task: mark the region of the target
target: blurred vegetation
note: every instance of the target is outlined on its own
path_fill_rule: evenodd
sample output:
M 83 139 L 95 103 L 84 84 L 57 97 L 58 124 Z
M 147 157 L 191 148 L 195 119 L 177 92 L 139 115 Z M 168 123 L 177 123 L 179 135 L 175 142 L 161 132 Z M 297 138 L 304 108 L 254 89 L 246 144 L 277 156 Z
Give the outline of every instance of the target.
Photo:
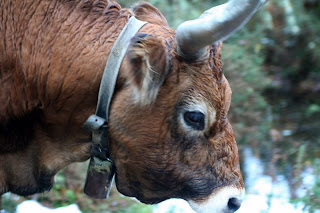
M 229 116 L 233 126 L 239 146 L 240 153 L 245 146 L 253 147 L 256 155 L 265 161 L 266 173 L 276 179 L 277 174 L 285 175 L 290 185 L 292 202 L 302 202 L 306 211 L 313 212 L 320 209 L 320 81 L 320 0 L 269 0 L 268 4 L 254 16 L 247 26 L 225 42 L 222 55 L 225 75 L 228 79 L 233 91 L 233 98 Z M 81 169 L 72 165 L 73 171 L 69 167 L 57 176 L 57 183 L 52 191 L 34 198 L 49 206 L 57 207 L 67 205 L 76 202 L 84 212 L 151 212 L 153 208 L 135 202 L 118 194 L 113 186 L 111 199 L 107 201 L 98 201 L 87 198 L 82 192 L 86 165 L 80 164 Z M 184 20 L 197 18 L 204 11 L 210 7 L 226 2 L 221 0 L 210 1 L 206 0 L 149 0 L 149 2 L 159 8 L 168 20 L 171 27 L 175 28 Z M 304 186 L 303 178 L 306 171 L 310 171 L 316 180 L 309 186 Z M 2 202 L 4 207 L 10 211 L 15 208 L 12 199 L 4 199 Z M 129 7 L 136 3 L 136 0 L 118 0 L 123 7 Z M 302 188 L 307 188 L 305 195 L 300 195 L 296 192 Z
M 314 174 L 316 178 L 315 183 L 311 188 L 307 190 L 307 192 L 305 196 L 299 197 L 295 199 L 293 199 L 293 202 L 297 203 L 301 202 L 304 204 L 304 208 L 303 209 L 311 213 L 313 213 L 320 209 L 320 165 L 320 159 L 315 159 L 313 163 L 314 163 L 313 167 L 315 170 Z

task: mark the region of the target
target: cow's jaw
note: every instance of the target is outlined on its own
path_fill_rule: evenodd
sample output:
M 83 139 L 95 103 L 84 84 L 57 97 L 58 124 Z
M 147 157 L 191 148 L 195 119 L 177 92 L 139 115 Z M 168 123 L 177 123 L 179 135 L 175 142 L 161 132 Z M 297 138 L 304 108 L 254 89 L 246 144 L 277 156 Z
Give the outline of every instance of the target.
M 192 201 L 193 200 L 188 201 L 189 204 L 192 208 L 194 210 L 198 213 L 232 213 L 236 211 L 240 206 L 241 202 L 243 199 L 245 191 L 243 188 L 239 188 L 230 186 L 226 186 L 217 191 L 210 195 L 208 199 L 204 201 L 200 202 Z

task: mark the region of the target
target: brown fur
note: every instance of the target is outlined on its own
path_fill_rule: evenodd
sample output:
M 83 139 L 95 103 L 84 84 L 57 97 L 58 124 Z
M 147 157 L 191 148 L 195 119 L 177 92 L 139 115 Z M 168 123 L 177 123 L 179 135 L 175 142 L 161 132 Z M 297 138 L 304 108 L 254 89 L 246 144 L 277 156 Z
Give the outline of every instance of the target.
M 105 1 L 39 1 L 1 1 L 0 34 L 0 86 L 1 90 L 0 99 L 0 169 L 5 170 L 6 176 L 1 177 L 7 184 L 0 187 L 0 194 L 8 190 L 21 194 L 27 194 L 41 191 L 36 182 L 42 171 L 49 171 L 53 174 L 69 163 L 89 158 L 90 136 L 82 130 L 81 126 L 88 116 L 95 111 L 98 89 L 104 66 L 108 56 L 109 49 L 132 13 L 127 10 L 122 10 L 118 4 Z M 17 164 L 26 169 L 16 169 Z M 20 182 L 24 179 L 29 181 Z
M 133 39 L 121 67 L 110 112 L 110 154 L 116 165 L 116 181 L 118 189 L 125 195 L 134 196 L 143 202 L 154 203 L 173 197 L 197 200 L 204 200 L 213 192 L 223 186 L 230 185 L 242 188 L 243 183 L 239 167 L 237 148 L 231 127 L 226 117 L 230 104 L 231 89 L 222 73 L 220 58 L 220 45 L 209 48 L 206 57 L 200 60 L 187 62 L 176 53 L 175 32 L 169 28 L 165 19 L 157 9 L 146 3 L 139 4 L 131 10 L 123 9 L 116 3 L 110 1 L 50 0 L 21 1 L 9 0 L 0 2 L 0 89 L 0 194 L 9 191 L 24 195 L 30 194 L 50 189 L 52 176 L 60 169 L 71 162 L 83 160 L 89 158 L 90 136 L 80 128 L 89 115 L 94 113 L 101 76 L 111 48 L 126 22 L 133 15 L 149 23 L 139 31 L 148 35 L 139 34 Z M 203 102 L 208 111 L 206 128 L 202 131 L 186 130 L 179 119 L 186 106 Z M 216 111 L 215 117 L 210 116 Z

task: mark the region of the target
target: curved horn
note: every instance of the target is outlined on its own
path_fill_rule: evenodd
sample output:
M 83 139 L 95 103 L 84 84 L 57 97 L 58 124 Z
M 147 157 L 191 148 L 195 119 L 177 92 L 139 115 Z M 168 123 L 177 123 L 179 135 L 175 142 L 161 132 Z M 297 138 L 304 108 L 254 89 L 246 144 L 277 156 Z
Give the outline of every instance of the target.
M 248 22 L 251 17 L 259 8 L 265 4 L 269 0 L 230 0 L 229 2 L 212 8 L 206 11 L 197 19 L 184 22 L 178 26 L 176 33 L 177 45 L 178 53 L 183 57 L 189 59 L 198 58 L 203 54 L 205 47 L 219 41 L 225 40 L 233 33 L 239 29 Z

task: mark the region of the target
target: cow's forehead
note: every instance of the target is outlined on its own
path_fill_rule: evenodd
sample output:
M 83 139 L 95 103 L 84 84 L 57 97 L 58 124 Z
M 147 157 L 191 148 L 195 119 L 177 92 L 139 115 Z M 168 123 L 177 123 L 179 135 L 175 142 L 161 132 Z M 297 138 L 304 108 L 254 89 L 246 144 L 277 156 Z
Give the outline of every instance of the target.
M 225 95 L 226 90 L 230 91 L 230 88 L 228 82 L 224 76 L 221 67 L 214 64 L 213 60 L 211 58 L 201 63 L 182 67 L 185 73 L 188 77 L 188 81 L 190 82 L 189 87 L 189 92 L 193 93 L 194 98 L 205 98 L 207 103 L 208 104 L 222 100 Z

